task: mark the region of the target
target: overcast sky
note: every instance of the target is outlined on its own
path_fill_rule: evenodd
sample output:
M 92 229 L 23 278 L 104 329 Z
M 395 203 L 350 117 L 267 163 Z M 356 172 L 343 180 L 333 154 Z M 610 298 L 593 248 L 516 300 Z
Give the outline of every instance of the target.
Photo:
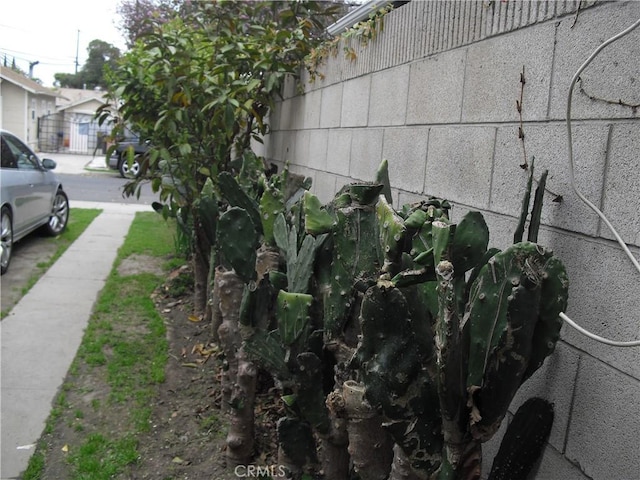
M 80 69 L 86 60 L 88 43 L 95 39 L 103 40 L 114 45 L 124 52 L 125 46 L 124 39 L 116 27 L 117 17 L 115 11 L 119 0 L 2 0 L 0 8 L 0 62 L 4 62 L 5 53 L 10 65 L 15 56 L 16 65 L 28 73 L 30 62 L 40 61 L 34 68 L 34 77 L 42 80 L 44 85 L 49 87 L 53 86 L 54 74 L 59 72 L 74 73 L 77 52 Z

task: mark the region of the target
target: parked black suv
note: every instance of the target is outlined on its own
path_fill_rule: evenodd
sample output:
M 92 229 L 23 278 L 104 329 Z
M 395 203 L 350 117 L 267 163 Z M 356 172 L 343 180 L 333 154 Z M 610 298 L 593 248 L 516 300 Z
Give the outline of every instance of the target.
M 130 138 L 118 142 L 115 149 L 111 155 L 108 162 L 109 167 L 120 172 L 120 175 L 124 178 L 136 177 L 140 174 L 142 157 L 149 149 L 149 141 L 141 142 L 136 138 Z M 130 150 L 132 150 L 134 155 L 132 164 L 130 166 L 128 160 Z

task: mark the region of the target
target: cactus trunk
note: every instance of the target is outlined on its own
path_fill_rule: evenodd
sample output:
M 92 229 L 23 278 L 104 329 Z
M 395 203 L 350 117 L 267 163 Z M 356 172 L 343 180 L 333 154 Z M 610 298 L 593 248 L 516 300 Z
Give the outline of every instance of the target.
M 347 429 L 349 437 L 349 445 L 348 449 L 355 471 L 362 480 L 386 480 L 389 475 L 393 458 L 393 448 L 394 442 L 382 425 L 382 419 L 372 407 L 364 399 L 365 387 L 350 379 L 343 384 L 342 394 L 345 404 L 345 411 L 347 418 Z
M 344 400 L 338 392 L 334 391 L 329 394 L 326 399 L 326 405 L 329 412 L 330 423 L 328 431 L 319 435 L 321 446 L 321 461 L 323 474 L 325 479 L 345 480 L 349 480 L 350 476 L 350 456 L 348 450 L 349 440 L 347 426 L 347 421 L 344 410 Z
M 230 419 L 227 437 L 227 452 L 226 457 L 228 466 L 246 465 L 250 463 L 254 452 L 254 409 L 257 378 L 257 367 L 250 360 L 242 349 L 238 352 L 238 368 L 236 378 L 232 389 L 230 401 Z
M 394 457 L 393 459 L 391 471 L 389 476 L 389 480 L 423 480 L 424 477 L 420 475 L 413 469 L 409 458 L 398 444 L 395 444 L 393 448 Z
M 229 465 L 247 464 L 250 460 L 253 453 L 254 433 L 254 418 L 253 409 L 257 371 L 255 367 L 241 350 L 242 339 L 240 334 L 239 319 L 244 287 L 244 281 L 232 270 L 226 270 L 218 268 L 215 279 L 219 293 L 222 322 L 218 330 L 221 347 L 225 356 L 225 361 L 222 378 L 222 409 L 230 415 L 230 423 L 227 438 L 227 460 Z
M 238 366 L 237 353 L 241 343 L 238 321 L 240 304 L 242 299 L 243 282 L 234 271 L 218 267 L 216 271 L 215 280 L 219 301 L 219 308 L 222 320 L 218 330 L 218 334 L 221 348 L 224 353 L 224 364 L 222 374 L 222 411 L 229 411 L 233 386 L 237 373 Z
M 289 417 L 284 417 L 279 420 L 277 425 L 278 439 L 278 464 L 286 468 L 292 478 L 300 478 L 302 474 L 311 472 L 318 462 L 315 442 L 312 431 L 309 424 L 297 418 Z

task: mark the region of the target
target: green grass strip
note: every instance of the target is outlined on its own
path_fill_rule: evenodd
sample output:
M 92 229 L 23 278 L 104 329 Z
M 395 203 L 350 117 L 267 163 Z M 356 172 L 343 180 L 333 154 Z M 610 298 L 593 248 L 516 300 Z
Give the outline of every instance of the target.
M 69 220 L 67 227 L 59 236 L 49 238 L 45 240 L 56 246 L 52 256 L 46 261 L 37 263 L 37 270 L 30 276 L 25 285 L 21 290 L 21 296 L 24 296 L 37 282 L 44 274 L 66 251 L 69 247 L 86 229 L 91 223 L 103 210 L 97 209 L 84 209 L 72 208 L 70 211 Z M 4 318 L 9 312 L 1 311 L 0 318 Z
M 152 404 L 158 385 L 165 381 L 165 369 L 168 358 L 168 347 L 165 325 L 151 298 L 151 294 L 163 281 L 162 277 L 149 273 L 120 276 L 117 267 L 129 256 L 134 254 L 158 257 L 161 264 L 173 253 L 175 226 L 167 222 L 154 212 L 137 213 L 122 247 L 119 250 L 114 266 L 97 301 L 72 368 L 70 377 L 56 402 L 45 432 L 53 432 L 59 422 L 72 422 L 76 430 L 84 439 L 78 444 L 70 444 L 67 459 L 71 470 L 69 480 L 97 480 L 113 478 L 138 460 L 137 435 L 148 430 Z M 67 401 L 74 389 L 81 394 L 78 385 L 82 372 L 104 379 L 109 387 L 107 396 L 88 405 L 70 405 Z M 46 445 L 41 441 L 23 478 L 27 480 L 38 480 L 46 468 L 47 456 Z M 121 415 L 119 428 L 109 425 L 88 425 L 84 423 L 90 412 L 102 410 L 118 410 Z

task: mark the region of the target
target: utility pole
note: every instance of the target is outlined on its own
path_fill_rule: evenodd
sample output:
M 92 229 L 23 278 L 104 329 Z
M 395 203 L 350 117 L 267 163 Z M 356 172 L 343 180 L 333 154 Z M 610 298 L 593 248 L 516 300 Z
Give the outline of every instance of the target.
M 79 73 L 78 72 L 79 60 L 78 62 L 79 48 L 79 42 L 80 30 L 77 30 L 77 44 L 76 48 L 75 67 L 75 74 Z

